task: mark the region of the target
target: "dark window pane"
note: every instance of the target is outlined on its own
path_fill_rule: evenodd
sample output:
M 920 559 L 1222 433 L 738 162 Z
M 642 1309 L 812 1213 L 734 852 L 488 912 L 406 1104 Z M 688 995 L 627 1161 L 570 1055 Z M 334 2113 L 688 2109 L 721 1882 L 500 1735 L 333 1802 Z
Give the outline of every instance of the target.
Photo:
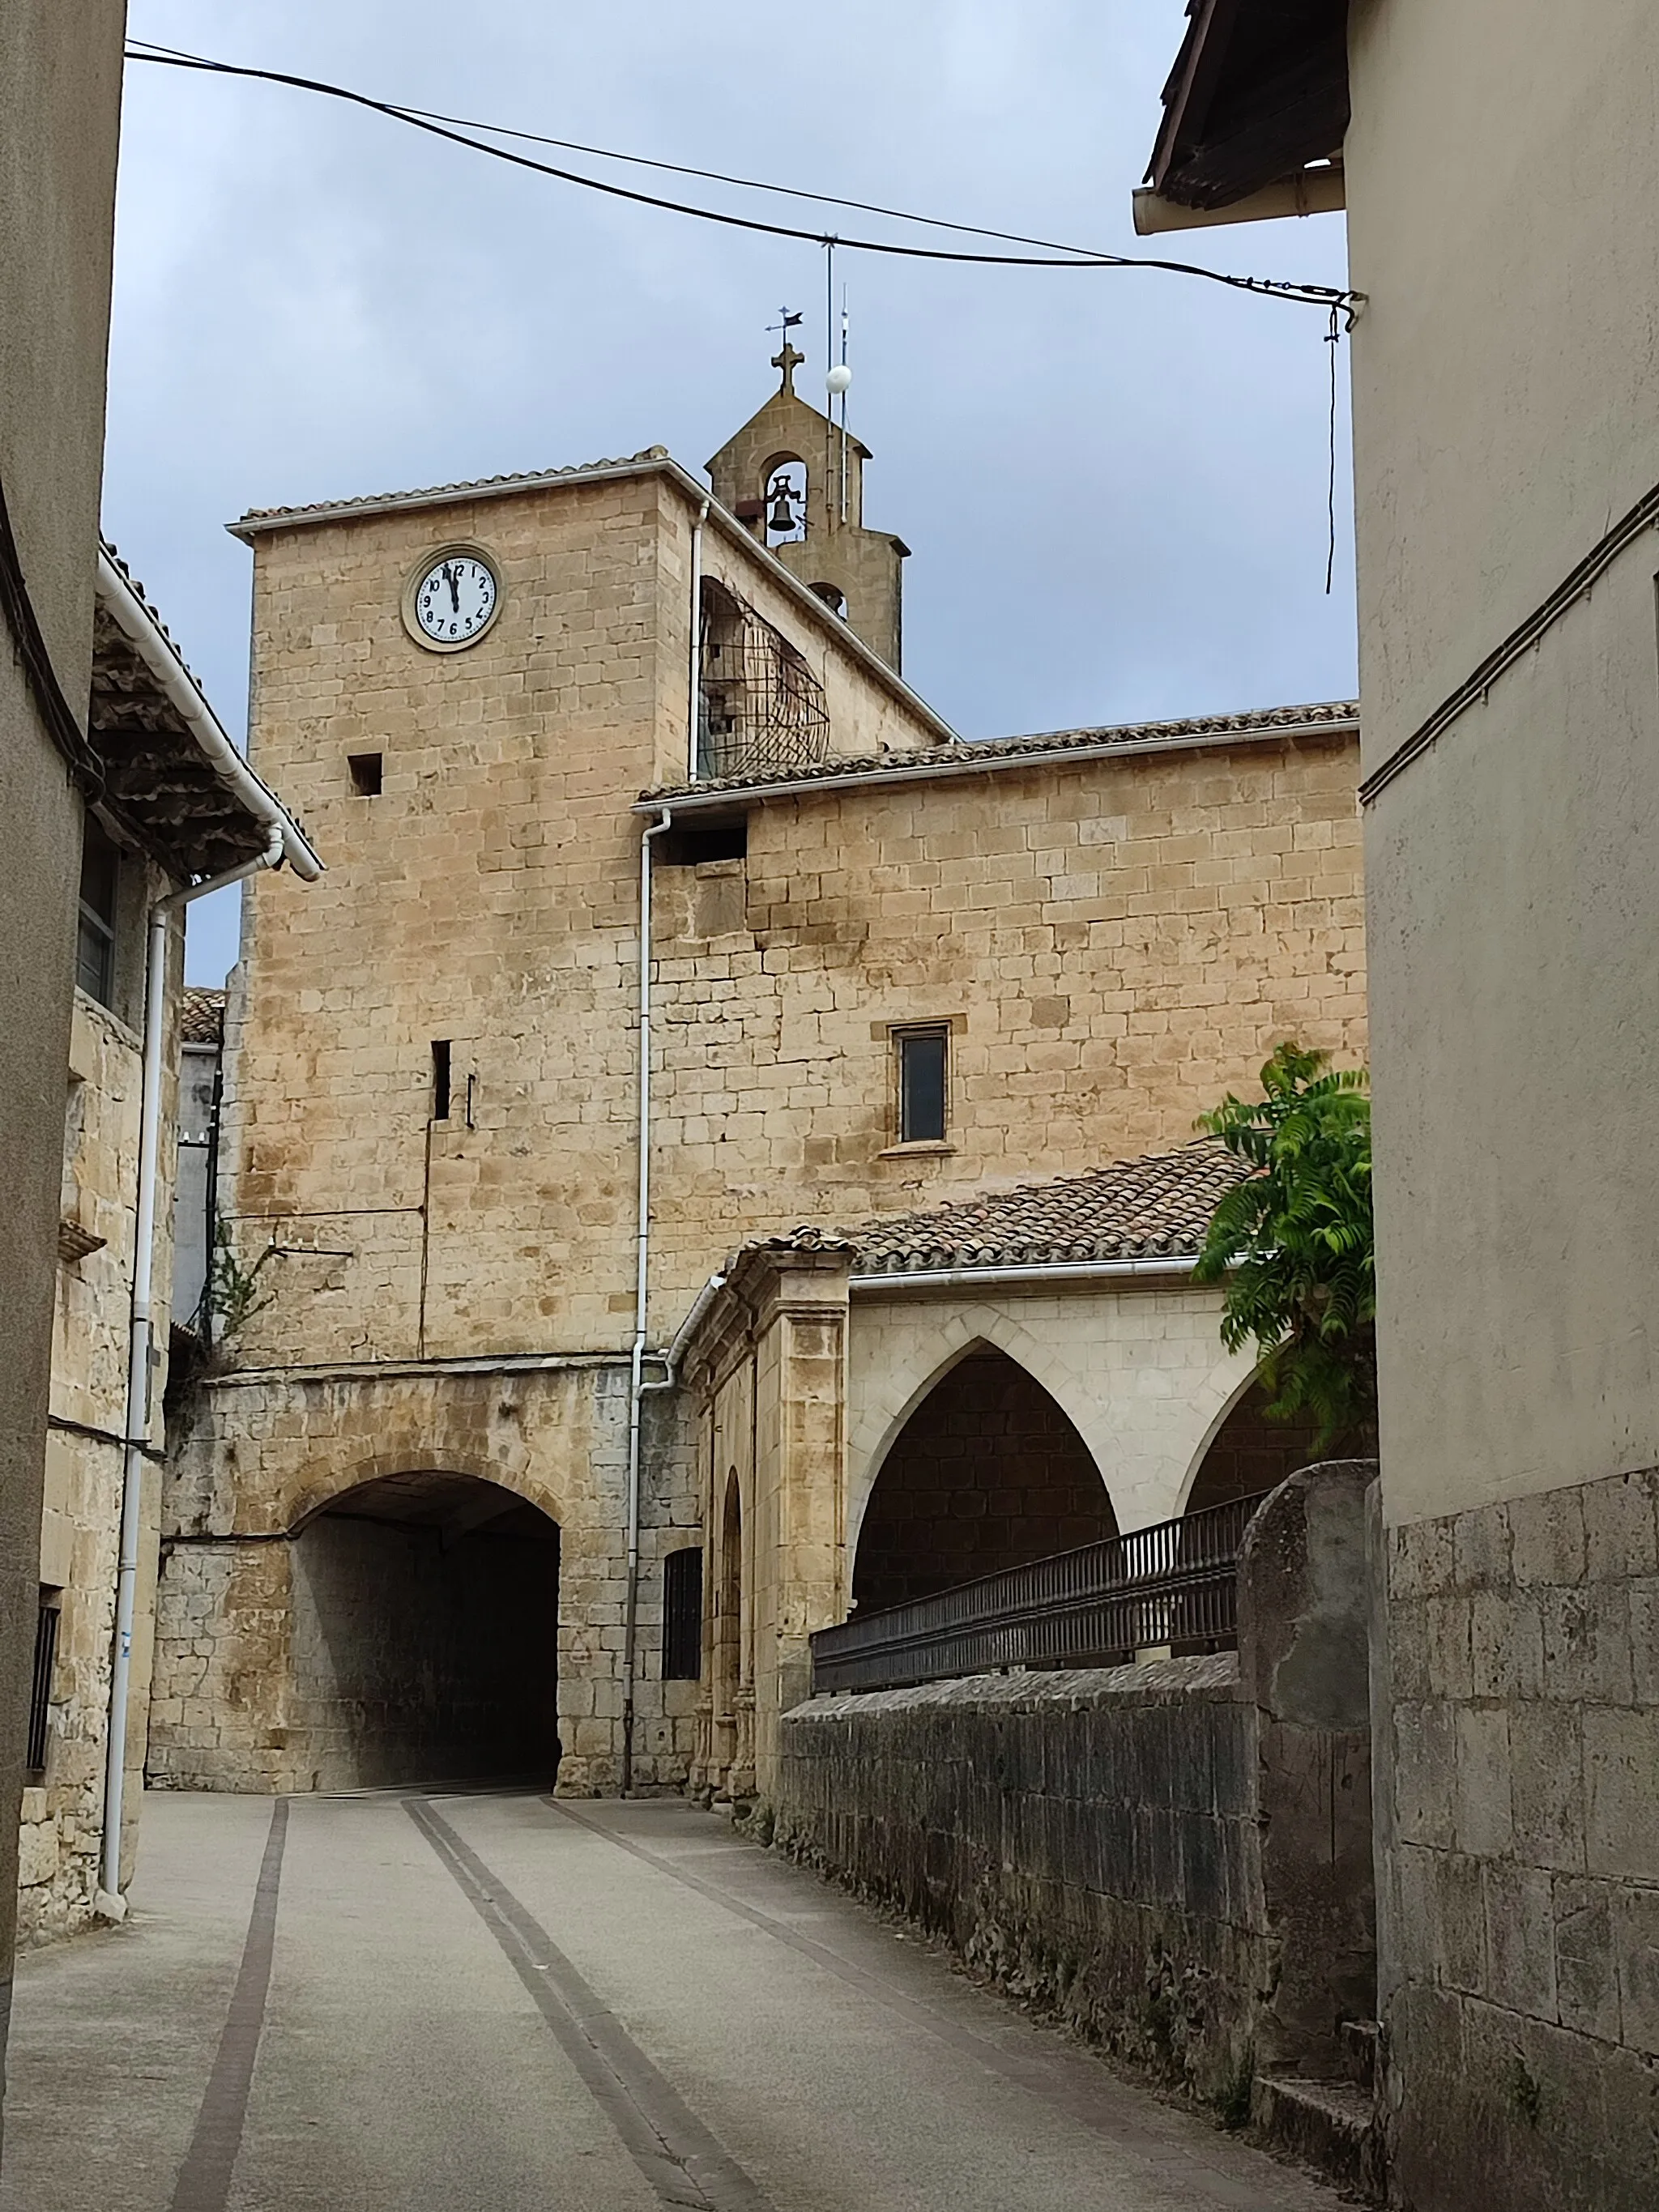
M 106 1006 L 112 1003 L 113 976 L 113 942 L 112 933 L 82 908 L 78 922 L 76 980 L 79 988 Z
M 451 1109 L 451 1045 L 449 1041 L 434 1041 L 431 1046 L 433 1069 L 432 1117 L 441 1121 L 449 1118 Z
M 702 1593 L 702 1553 L 700 1547 L 687 1547 L 668 1554 L 664 1564 L 664 1626 L 662 1676 L 664 1680 L 697 1680 L 701 1675 Z
M 900 1139 L 903 1142 L 942 1141 L 945 1136 L 946 1064 L 947 1034 L 943 1029 L 902 1035 L 899 1039 L 900 1065 Z
M 88 817 L 84 827 L 79 899 L 76 978 L 78 987 L 106 1006 L 112 1004 L 114 979 L 114 938 L 119 890 L 119 853 L 94 818 Z
M 88 818 L 84 830 L 80 894 L 81 904 L 112 928 L 115 921 L 118 878 L 119 857 L 116 848 L 94 820 Z

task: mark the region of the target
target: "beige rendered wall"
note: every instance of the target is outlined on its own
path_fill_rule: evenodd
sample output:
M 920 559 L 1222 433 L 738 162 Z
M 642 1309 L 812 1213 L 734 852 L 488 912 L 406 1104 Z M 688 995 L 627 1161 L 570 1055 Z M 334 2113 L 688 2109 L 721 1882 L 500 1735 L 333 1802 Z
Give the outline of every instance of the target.
M 1652 532 L 1644 531 L 1375 797 L 1366 837 L 1376 1076 L 1382 1510 L 1376 1685 L 1383 2112 L 1398 2197 L 1422 2212 L 1644 2212 L 1653 2199 L 1654 1930 L 1659 1924 L 1659 1686 L 1652 1668 L 1659 1419 L 1651 1282 L 1659 1231 L 1656 836 L 1659 830 L 1659 687 Z M 1659 281 L 1659 36 L 1642 0 L 1576 9 L 1522 0 L 1359 0 L 1352 18 L 1354 123 L 1346 150 L 1353 281 L 1370 298 L 1353 338 L 1365 764 L 1374 773 L 1550 597 L 1659 480 L 1650 306 Z
M 88 692 L 124 7 L 112 0 L 69 11 L 46 0 L 17 0 L 0 15 L 0 479 L 27 585 L 62 688 L 83 714 Z M 6 1100 L 6 1141 L 0 1157 L 0 1218 L 8 1224 L 0 1279 L 8 1322 L 7 1357 L 0 1371 L 0 2018 L 9 1987 L 21 1769 L 37 1601 L 37 1565 L 71 991 L 81 811 L 8 639 L 0 654 L 0 817 L 6 823 L 7 866 L 0 874 L 0 941 L 7 951 L 0 1004 L 0 1085 Z
M 1394 1522 L 1589 1481 L 1659 1461 L 1652 1302 L 1641 1294 L 1659 1235 L 1659 1168 L 1651 1105 L 1659 1065 L 1655 836 L 1659 828 L 1659 686 L 1650 533 L 1374 803 L 1367 837 L 1377 1137 L 1383 1498 Z M 1644 0 L 1613 0 L 1587 14 L 1535 0 L 1358 0 L 1352 27 L 1355 118 L 1346 149 L 1352 280 L 1369 297 L 1353 340 L 1365 767 L 1373 772 L 1559 584 L 1659 477 L 1650 301 L 1659 280 L 1659 234 L 1644 214 L 1659 185 L 1659 46 Z

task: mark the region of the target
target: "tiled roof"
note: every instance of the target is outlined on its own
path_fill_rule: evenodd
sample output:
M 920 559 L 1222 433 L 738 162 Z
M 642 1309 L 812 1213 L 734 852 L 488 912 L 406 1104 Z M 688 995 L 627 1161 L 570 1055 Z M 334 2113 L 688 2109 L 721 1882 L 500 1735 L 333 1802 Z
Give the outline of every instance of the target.
M 834 1231 L 807 1224 L 785 1234 L 753 1239 L 743 1252 L 799 1251 L 849 1254 L 858 1275 L 902 1274 L 975 1267 L 1016 1267 L 1197 1256 L 1217 1202 L 1251 1171 L 1215 1140 L 1206 1137 L 1170 1152 L 1121 1161 L 1079 1175 L 987 1194 L 927 1211 L 881 1218 Z
M 1115 1163 L 1083 1174 L 981 1196 L 929 1211 L 872 1221 L 842 1232 L 856 1249 L 855 1273 L 878 1274 L 981 1267 L 1040 1265 L 1197 1255 L 1217 1202 L 1250 1172 L 1218 1141 L 1206 1137 L 1170 1152 Z
M 1227 738 L 1349 730 L 1358 726 L 1359 710 L 1357 702 L 1338 702 L 1162 722 L 1085 728 L 1000 739 L 961 741 L 909 751 L 826 758 L 819 762 L 783 769 L 769 769 L 694 783 L 660 787 L 641 795 L 649 800 L 807 783 L 844 776 L 980 767 L 988 763 L 1063 755 L 1068 751 L 1226 741 Z
M 370 495 L 297 506 L 249 509 L 231 529 L 236 532 L 428 501 L 453 501 L 471 495 L 493 495 L 615 471 L 642 466 L 670 459 L 668 449 L 659 444 L 632 455 L 537 471 L 502 475 L 478 480 L 466 480 L 410 490 Z
M 217 1045 L 222 1042 L 226 999 L 225 990 L 190 986 L 182 993 L 180 1038 L 185 1043 Z

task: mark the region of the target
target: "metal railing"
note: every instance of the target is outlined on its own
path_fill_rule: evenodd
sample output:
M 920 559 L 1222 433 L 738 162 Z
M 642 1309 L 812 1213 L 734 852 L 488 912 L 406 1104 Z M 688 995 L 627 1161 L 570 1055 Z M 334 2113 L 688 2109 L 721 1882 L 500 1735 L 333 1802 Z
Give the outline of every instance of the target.
M 1237 1560 L 1244 1534 L 1266 1492 L 1002 1572 L 815 1633 L 811 1638 L 815 1693 L 874 1690 L 1008 1669 L 1103 1667 L 1127 1663 L 1147 1650 L 1213 1650 L 1231 1648 L 1237 1639 Z

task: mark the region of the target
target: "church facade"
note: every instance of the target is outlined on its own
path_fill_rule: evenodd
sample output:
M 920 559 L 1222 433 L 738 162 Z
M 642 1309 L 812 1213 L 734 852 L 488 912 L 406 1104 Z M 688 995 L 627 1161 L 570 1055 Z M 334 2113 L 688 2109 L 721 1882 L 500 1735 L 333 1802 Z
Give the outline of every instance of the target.
M 167 1480 L 149 1773 L 157 1785 L 288 1790 L 559 1770 L 571 1790 L 743 1782 L 742 1715 L 787 1695 L 808 1632 L 846 1610 L 867 1502 L 922 1390 L 963 1361 L 1007 1432 L 1092 1474 L 1087 1510 L 1125 1528 L 1182 1510 L 1201 1456 L 1249 1387 L 1213 1344 L 1214 1313 L 1176 1265 L 1093 1288 L 1123 1310 L 1112 1355 L 1091 1358 L 1081 1314 L 971 1322 L 996 1287 L 931 1285 L 927 1317 L 858 1285 L 866 1229 L 1152 1155 L 1186 1158 L 1194 1119 L 1287 1036 L 1361 1059 L 1364 1015 L 1353 709 L 1342 705 L 963 744 L 899 673 L 901 543 L 863 526 L 863 450 L 798 397 L 787 349 L 781 390 L 697 478 L 659 448 L 617 462 L 244 518 L 255 562 L 252 757 L 313 823 L 331 863 L 301 911 L 253 891 L 228 1016 L 222 1210 L 242 1267 L 265 1262 L 225 1370 L 204 1389 Z M 765 1335 L 732 1286 L 809 1224 L 798 1370 L 769 1442 L 750 1389 L 742 1606 L 782 1626 L 734 1659 L 725 1464 L 713 1465 L 714 1408 Z M 818 1408 L 805 1499 L 818 1564 L 802 1583 L 787 1537 L 757 1510 L 803 1405 Z M 1191 1382 L 1178 1423 L 1096 1418 L 1086 1397 L 1176 1398 Z M 1019 1348 L 1048 1338 L 1082 1378 L 1068 1391 Z

